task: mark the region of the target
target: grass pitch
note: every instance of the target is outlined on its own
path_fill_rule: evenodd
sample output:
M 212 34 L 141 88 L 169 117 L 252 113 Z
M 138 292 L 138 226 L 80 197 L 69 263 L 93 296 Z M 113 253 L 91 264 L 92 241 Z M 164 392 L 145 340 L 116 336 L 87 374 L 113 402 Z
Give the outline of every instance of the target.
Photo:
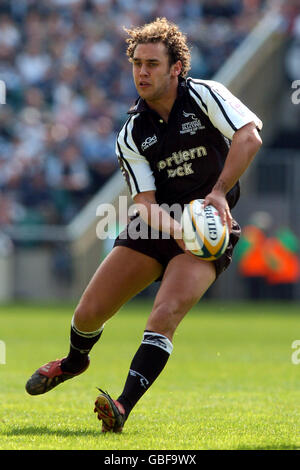
M 99 422 L 92 410 L 98 386 L 106 390 L 114 397 L 120 393 L 132 358 L 141 341 L 142 333 L 151 304 L 137 301 L 129 304 L 107 323 L 102 338 L 92 351 L 90 368 L 84 374 L 65 383 L 45 395 L 33 397 L 26 394 L 24 386 L 31 373 L 46 362 L 64 356 L 68 350 L 70 320 L 73 312 L 72 306 L 9 305 L 0 307 L 0 339 L 6 344 L 6 364 L 0 364 L 0 449 L 61 449 L 152 450 L 249 449 L 300 449 L 300 365 L 292 364 L 292 342 L 300 338 L 300 305 L 287 303 L 223 303 L 204 301 L 190 312 L 178 329 L 174 341 L 174 350 L 164 371 L 132 412 L 121 435 L 111 434 L 101 435 Z

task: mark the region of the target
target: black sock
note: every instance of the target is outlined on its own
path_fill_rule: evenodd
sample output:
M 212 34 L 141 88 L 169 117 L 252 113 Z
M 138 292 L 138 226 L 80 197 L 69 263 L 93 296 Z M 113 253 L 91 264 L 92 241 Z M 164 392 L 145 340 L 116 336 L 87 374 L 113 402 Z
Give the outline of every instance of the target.
M 94 345 L 99 339 L 103 331 L 103 326 L 99 329 L 93 332 L 83 332 L 78 330 L 74 324 L 74 320 L 72 319 L 71 329 L 70 334 L 70 348 L 68 356 L 62 361 L 61 365 L 61 369 L 66 372 L 77 373 L 87 365 L 88 361 L 88 355 L 90 351 Z
M 171 341 L 163 335 L 145 330 L 143 340 L 132 361 L 125 385 L 122 393 L 117 400 L 124 406 L 126 418 L 127 418 L 132 409 L 138 401 L 148 389 L 159 375 L 165 366 L 172 351 L 173 347 Z

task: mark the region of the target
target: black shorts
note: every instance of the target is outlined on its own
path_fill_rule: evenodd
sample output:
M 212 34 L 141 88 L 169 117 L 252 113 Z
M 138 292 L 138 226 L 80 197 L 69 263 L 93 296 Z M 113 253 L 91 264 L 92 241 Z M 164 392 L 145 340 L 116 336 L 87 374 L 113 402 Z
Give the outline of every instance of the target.
M 152 231 L 152 238 L 150 235 L 150 227 L 146 225 L 143 221 L 140 221 L 141 225 L 148 233 L 148 238 L 141 238 L 133 239 L 130 235 L 130 225 L 135 222 L 136 225 L 136 219 L 133 219 L 119 235 L 115 241 L 114 246 L 124 246 L 149 256 L 155 259 L 163 266 L 164 271 L 171 259 L 180 254 L 183 254 L 184 252 L 172 237 L 168 238 L 163 238 L 162 232 Z M 216 270 L 216 279 L 230 265 L 234 248 L 240 237 L 241 233 L 241 229 L 239 225 L 236 221 L 233 221 L 232 228 L 227 249 L 221 257 L 213 262 Z M 161 281 L 162 276 L 156 280 Z M 155 239 L 153 236 L 154 233 Z

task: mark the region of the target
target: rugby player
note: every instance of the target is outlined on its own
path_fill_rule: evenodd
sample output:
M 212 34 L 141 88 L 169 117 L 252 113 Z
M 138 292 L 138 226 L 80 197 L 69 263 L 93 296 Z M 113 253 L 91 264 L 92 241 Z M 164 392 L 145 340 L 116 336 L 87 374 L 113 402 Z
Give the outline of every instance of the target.
M 177 327 L 186 314 L 201 298 L 214 281 L 230 264 L 234 247 L 240 235 L 240 227 L 230 213 L 240 197 L 239 180 L 262 144 L 259 132 L 262 127 L 260 119 L 218 82 L 187 77 L 190 66 L 190 53 L 185 36 L 176 25 L 162 17 L 139 28 L 128 29 L 127 54 L 132 65 L 134 82 L 139 96 L 117 138 L 116 149 L 122 172 L 128 184 L 134 202 L 139 204 L 139 212 L 115 241 L 114 247 L 93 276 L 79 302 L 71 321 L 70 348 L 67 357 L 49 363 L 39 368 L 27 382 L 26 389 L 29 394 L 35 395 L 47 392 L 59 384 L 85 371 L 89 364 L 89 353 L 102 334 L 105 322 L 117 312 L 122 305 L 156 280 L 162 280 L 146 324 L 141 344 L 132 360 L 126 381 L 119 397 L 115 400 L 100 389 L 94 409 L 102 423 L 102 432 L 120 432 L 132 409 L 163 370 L 173 349 L 173 336 Z M 218 260 L 210 262 L 199 259 L 185 250 L 180 222 L 167 208 L 176 202 L 182 207 L 194 198 L 205 198 L 205 205 L 212 204 L 217 208 L 224 223 L 229 225 L 231 231 L 228 249 Z M 156 229 L 160 236 L 132 239 L 130 228 L 137 222 L 147 230 Z M 168 238 L 162 235 L 168 232 L 172 235 Z

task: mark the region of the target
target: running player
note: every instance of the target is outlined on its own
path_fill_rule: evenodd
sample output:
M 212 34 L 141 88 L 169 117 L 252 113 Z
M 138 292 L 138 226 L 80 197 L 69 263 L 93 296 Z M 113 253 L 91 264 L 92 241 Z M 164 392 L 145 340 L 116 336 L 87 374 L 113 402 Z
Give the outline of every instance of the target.
M 239 239 L 240 227 L 232 218 L 231 211 L 239 199 L 239 179 L 251 162 L 262 142 L 258 132 L 262 126 L 261 120 L 219 83 L 185 77 L 190 67 L 190 53 L 184 34 L 173 24 L 162 17 L 153 22 L 142 27 L 128 30 L 128 46 L 127 53 L 132 64 L 134 82 L 139 96 L 117 138 L 116 150 L 122 171 L 129 186 L 134 202 L 139 204 L 139 212 L 117 239 L 113 249 L 96 271 L 81 298 L 72 319 L 69 354 L 64 359 L 50 362 L 37 370 L 27 382 L 26 391 L 33 395 L 45 393 L 64 381 L 82 373 L 89 366 L 89 352 L 101 336 L 105 322 L 115 314 L 123 304 L 157 279 L 162 280 L 145 327 L 142 342 L 133 358 L 123 390 L 116 401 L 101 390 L 95 404 L 95 411 L 102 422 L 102 431 L 120 432 L 132 409 L 162 371 L 173 349 L 173 336 L 177 327 L 186 314 L 230 263 L 234 246 Z M 231 229 L 230 242 L 224 255 L 213 263 L 201 260 L 186 252 L 182 238 L 182 227 L 168 207 L 175 203 L 181 206 L 196 198 L 204 198 L 206 204 L 213 204 Z M 140 233 L 149 234 L 153 227 L 160 236 L 131 237 L 131 228 L 138 223 L 144 228 Z M 167 232 L 171 234 L 171 238 L 163 237 Z

